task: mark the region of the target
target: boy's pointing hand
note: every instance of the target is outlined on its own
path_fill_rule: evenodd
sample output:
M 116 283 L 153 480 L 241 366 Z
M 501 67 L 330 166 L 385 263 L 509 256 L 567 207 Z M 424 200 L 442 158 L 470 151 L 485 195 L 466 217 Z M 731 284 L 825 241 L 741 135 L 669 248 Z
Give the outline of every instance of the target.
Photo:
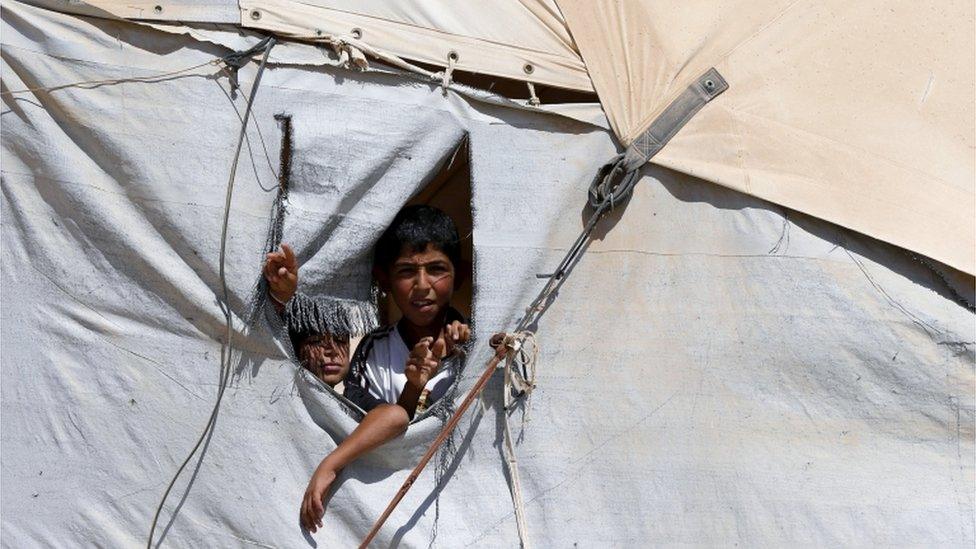
M 446 345 L 442 337 L 435 341 L 430 337 L 424 337 L 413 348 L 408 358 L 404 372 L 408 382 L 418 389 L 423 389 L 429 380 L 436 375 L 440 362 L 438 352 L 443 353 Z

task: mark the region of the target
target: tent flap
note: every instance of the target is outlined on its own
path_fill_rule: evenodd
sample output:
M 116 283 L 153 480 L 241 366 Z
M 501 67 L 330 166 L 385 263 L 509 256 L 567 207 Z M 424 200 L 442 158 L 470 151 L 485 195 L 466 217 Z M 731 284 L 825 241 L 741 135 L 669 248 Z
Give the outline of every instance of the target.
M 976 160 L 972 152 L 976 143 L 976 46 L 971 38 L 976 5 L 964 0 L 936 3 L 899 2 L 855 3 L 841 1 L 733 0 L 691 10 L 685 2 L 631 2 L 558 0 L 612 126 L 625 145 L 631 143 L 688 84 L 710 67 L 717 68 L 730 84 L 730 90 L 695 117 L 654 160 L 659 164 L 819 217 L 932 258 L 976 275 Z
M 623 145 L 632 145 L 703 72 L 714 66 L 733 88 L 690 121 L 655 158 L 655 163 L 830 221 L 928 257 L 970 274 L 976 274 L 976 159 L 972 153 L 976 145 L 976 46 L 971 38 L 976 6 L 964 0 L 935 3 L 910 2 L 852 3 L 841 0 L 730 0 L 693 8 L 679 1 L 543 0 L 459 4 L 448 0 L 391 2 L 384 0 L 179 0 L 175 4 L 92 0 L 87 3 L 120 17 L 137 20 L 219 22 L 314 43 L 342 41 L 381 56 L 389 55 L 434 66 L 583 91 L 596 91 L 611 126 Z

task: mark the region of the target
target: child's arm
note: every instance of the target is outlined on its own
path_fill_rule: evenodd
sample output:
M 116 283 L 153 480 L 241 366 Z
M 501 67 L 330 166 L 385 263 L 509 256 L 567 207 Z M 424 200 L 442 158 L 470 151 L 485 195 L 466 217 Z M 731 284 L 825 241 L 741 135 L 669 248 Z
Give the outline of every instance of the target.
M 435 342 L 431 337 L 423 339 L 414 346 L 406 365 L 407 382 L 397 404 L 382 403 L 369 411 L 354 431 L 344 440 L 319 465 L 309 481 L 300 510 L 300 519 L 303 526 L 313 533 L 322 526 L 321 519 L 324 513 L 323 501 L 338 472 L 359 457 L 403 433 L 414 414 L 420 395 L 430 378 L 436 375 L 441 360 L 455 344 L 467 341 L 471 332 L 466 325 L 456 322 L 447 326 Z
M 393 404 L 381 404 L 370 411 L 351 434 L 331 453 L 320 463 L 309 482 L 300 509 L 301 525 L 313 533 L 323 525 L 321 519 L 324 513 L 323 501 L 338 472 L 350 463 L 366 453 L 399 435 L 406 430 L 409 420 L 407 413 L 401 406 Z
M 263 273 L 269 285 L 269 289 L 275 308 L 279 314 L 284 312 L 284 306 L 296 293 L 298 281 L 298 269 L 296 257 L 290 246 L 283 243 L 281 247 L 281 251 L 268 253 Z
M 338 445 L 336 449 L 320 462 L 308 483 L 300 509 L 300 519 L 302 526 L 313 533 L 322 526 L 322 518 L 325 508 L 323 500 L 328 494 L 331 485 L 339 471 L 364 454 L 380 446 L 404 432 L 413 414 L 406 411 L 416 409 L 416 402 L 427 381 L 436 371 L 437 362 L 423 364 L 423 372 L 414 367 L 411 371 L 411 361 L 415 362 L 429 353 L 430 337 L 421 344 L 419 342 L 407 363 L 408 381 L 405 385 L 404 392 L 412 392 L 411 385 L 418 384 L 420 388 L 413 398 L 413 406 L 407 409 L 403 404 L 410 405 L 403 398 L 397 404 L 381 403 L 371 409 L 352 433 Z M 346 397 L 359 396 L 354 401 L 374 398 L 353 383 L 346 387 Z M 361 357 L 361 347 L 357 351 L 357 358 L 353 359 L 354 367 Z M 359 389 L 355 395 L 350 394 L 350 389 Z

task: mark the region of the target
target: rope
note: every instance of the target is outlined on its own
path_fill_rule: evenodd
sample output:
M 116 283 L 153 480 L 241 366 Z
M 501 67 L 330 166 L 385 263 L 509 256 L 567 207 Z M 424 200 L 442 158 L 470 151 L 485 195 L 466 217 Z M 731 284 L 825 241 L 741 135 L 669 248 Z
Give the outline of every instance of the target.
M 440 73 L 441 79 L 442 95 L 447 96 L 449 88 L 452 82 L 453 72 L 455 68 L 455 63 L 457 59 L 456 53 L 452 52 L 448 54 L 448 61 L 446 70 Z
M 340 38 L 329 42 L 333 49 L 338 55 L 338 62 L 340 66 L 351 69 L 367 70 L 369 65 L 368 61 L 362 50 L 355 46 L 348 39 Z
M 514 393 L 529 395 L 535 386 L 536 359 L 539 354 L 534 332 L 520 332 L 508 340 L 508 349 L 504 369 L 504 384 L 503 391 L 504 449 L 509 475 L 517 528 L 522 549 L 530 549 L 528 530 L 514 441 L 510 426 L 509 414 L 516 402 Z M 522 376 L 521 371 L 529 371 L 528 378 Z M 523 418 L 523 422 L 527 420 L 527 411 Z
M 527 526 L 513 438 L 509 422 L 509 412 L 520 399 L 528 396 L 535 387 L 535 371 L 538 349 L 534 334 L 528 327 L 536 323 L 573 265 L 581 257 L 590 234 L 604 214 L 629 197 L 639 178 L 639 168 L 626 165 L 624 153 L 613 158 L 597 172 L 588 190 L 590 204 L 594 209 L 583 229 L 553 273 L 547 275 L 548 280 L 527 309 L 515 328 L 516 339 L 505 341 L 512 346 L 505 364 L 504 405 L 504 446 L 519 537 L 523 548 L 529 548 Z
M 529 549 L 528 532 L 514 442 L 509 421 L 509 413 L 521 398 L 528 396 L 535 387 L 535 373 L 538 350 L 534 333 L 526 329 L 538 320 L 571 268 L 583 253 L 590 234 L 604 214 L 628 198 L 639 179 L 639 169 L 631 169 L 624 164 L 625 154 L 619 154 L 599 170 L 589 188 L 590 204 L 594 210 L 583 229 L 553 273 L 547 275 L 548 280 L 522 316 L 515 329 L 517 339 L 505 341 L 512 346 L 505 364 L 504 403 L 504 446 L 519 537 L 523 548 Z
M 583 229 L 553 273 L 545 276 L 549 279 L 526 310 L 515 328 L 516 333 L 524 331 L 539 318 L 546 304 L 570 269 L 583 253 L 588 237 L 604 214 L 629 197 L 639 177 L 639 170 L 635 169 L 627 171 L 624 164 L 624 154 L 619 154 L 599 170 L 589 188 L 589 203 L 594 209 Z M 522 371 L 523 377 L 527 377 L 527 373 Z
M 222 292 L 222 301 L 221 306 L 225 315 L 226 327 L 225 341 L 221 348 L 221 359 L 217 397 L 210 415 L 204 429 L 184 461 L 180 465 L 168 485 L 155 511 L 146 546 L 151 549 L 154 533 L 163 507 L 174 485 L 204 441 L 213 430 L 222 399 L 230 377 L 233 324 L 232 312 L 230 306 L 230 297 L 225 274 L 226 244 L 234 182 L 246 131 L 248 121 L 270 51 L 276 42 L 275 37 L 268 37 L 249 51 L 253 53 L 260 51 L 259 46 L 263 48 L 264 54 L 262 58 L 253 83 L 241 127 L 227 185 L 224 215 L 222 225 L 219 259 L 219 275 Z
M 151 83 L 200 68 L 210 65 L 219 65 L 223 58 L 215 58 L 206 62 L 182 69 L 150 76 L 140 77 L 133 77 L 114 79 L 92 80 L 69 83 L 50 86 L 32 87 L 15 90 L 11 90 L 0 92 L 0 96 L 43 91 L 54 91 L 67 88 L 76 87 L 80 87 L 84 89 L 88 89 L 105 85 L 111 85 L 125 83 Z
M 526 82 L 530 96 L 528 100 L 528 104 L 534 106 L 538 106 L 542 103 L 536 93 L 536 91 L 533 82 Z

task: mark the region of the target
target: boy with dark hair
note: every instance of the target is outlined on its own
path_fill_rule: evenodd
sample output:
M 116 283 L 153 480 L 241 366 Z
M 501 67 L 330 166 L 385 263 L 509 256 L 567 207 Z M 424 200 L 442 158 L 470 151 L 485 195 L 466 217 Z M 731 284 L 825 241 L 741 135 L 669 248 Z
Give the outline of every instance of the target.
M 345 396 L 368 412 L 359 425 L 333 452 L 323 459 L 310 479 L 301 507 L 300 516 L 302 525 L 313 533 L 320 526 L 324 511 L 323 500 L 338 471 L 365 453 L 400 435 L 416 412 L 444 395 L 457 373 L 457 368 L 444 364 L 470 336 L 470 329 L 449 303 L 460 280 L 456 275 L 460 260 L 460 240 L 454 223 L 444 212 L 428 206 L 412 206 L 403 209 L 380 238 L 375 250 L 373 273 L 382 290 L 388 293 L 404 316 L 396 325 L 372 332 L 357 348 L 350 372 L 346 379 Z M 297 288 L 298 268 L 290 249 L 284 244 L 281 252 L 269 254 L 266 269 L 271 293 L 275 300 L 283 303 L 291 299 Z

